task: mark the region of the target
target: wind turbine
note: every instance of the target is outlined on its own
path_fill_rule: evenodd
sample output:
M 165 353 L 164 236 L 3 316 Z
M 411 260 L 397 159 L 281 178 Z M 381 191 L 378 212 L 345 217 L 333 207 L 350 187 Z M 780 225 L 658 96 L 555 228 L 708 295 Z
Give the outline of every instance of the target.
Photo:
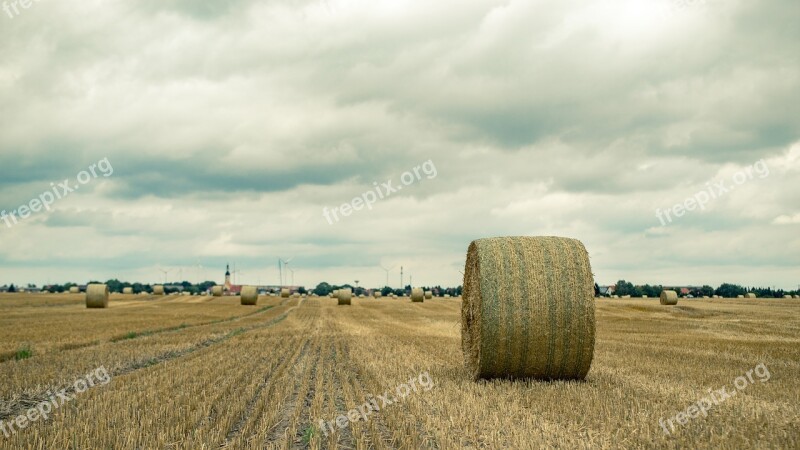
M 171 269 L 157 269 L 160 271 L 163 273 L 164 273 L 164 284 L 167 284 L 167 274 L 173 270 Z
M 283 270 L 281 273 L 281 285 L 285 284 L 284 283 L 284 281 L 282 277 L 282 272 L 288 269 L 288 265 L 293 259 L 293 257 L 285 260 L 279 258 L 279 269 L 281 269 L 281 263 L 283 263 Z
M 291 275 L 291 286 L 294 286 L 294 272 L 296 272 L 292 269 L 287 269 L 290 271 Z
M 385 286 L 388 287 L 389 285 L 389 272 L 395 268 L 397 266 L 392 266 L 392 267 L 388 269 L 382 266 L 383 265 L 378 265 L 386 272 L 386 282 Z

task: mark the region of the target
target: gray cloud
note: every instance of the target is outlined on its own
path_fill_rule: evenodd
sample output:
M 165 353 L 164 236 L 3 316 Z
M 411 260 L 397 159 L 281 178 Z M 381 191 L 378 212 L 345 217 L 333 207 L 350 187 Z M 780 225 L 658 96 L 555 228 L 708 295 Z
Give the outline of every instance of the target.
M 671 9 L 669 0 L 578 2 L 513 1 L 369 2 L 365 0 L 196 2 L 147 0 L 143 2 L 38 3 L 15 18 L 0 17 L 0 208 L 11 210 L 105 156 L 114 164 L 115 173 L 11 229 L 0 224 L 0 283 L 109 276 L 154 277 L 156 265 L 190 268 L 199 262 L 210 269 L 236 259 L 251 282 L 277 278 L 276 257 L 296 255 L 299 280 L 344 282 L 358 274 L 368 285 L 385 279 L 377 264 L 404 264 L 420 283 L 459 283 L 458 268 L 471 238 L 510 234 L 558 234 L 581 238 L 590 250 L 599 282 L 611 282 L 622 276 L 641 282 L 689 282 L 707 272 L 709 281 L 793 285 L 798 262 L 797 220 L 799 200 L 800 110 L 800 12 L 792 0 L 769 3 L 705 1 L 693 8 Z M 666 227 L 660 227 L 654 209 L 671 207 L 716 180 L 763 158 L 770 162 L 770 177 L 753 182 Z M 322 216 L 322 207 L 335 207 L 427 160 L 435 161 L 439 174 L 331 226 Z M 94 250 L 103 254 L 99 262 L 80 256 Z

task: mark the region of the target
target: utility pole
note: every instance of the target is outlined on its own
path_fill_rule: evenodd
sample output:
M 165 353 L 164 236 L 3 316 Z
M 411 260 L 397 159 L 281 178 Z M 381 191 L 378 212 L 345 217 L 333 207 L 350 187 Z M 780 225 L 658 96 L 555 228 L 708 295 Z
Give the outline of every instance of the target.
M 400 289 L 404 289 L 404 285 L 403 283 L 404 277 L 403 275 L 404 271 L 403 266 L 401 266 L 400 275 Z

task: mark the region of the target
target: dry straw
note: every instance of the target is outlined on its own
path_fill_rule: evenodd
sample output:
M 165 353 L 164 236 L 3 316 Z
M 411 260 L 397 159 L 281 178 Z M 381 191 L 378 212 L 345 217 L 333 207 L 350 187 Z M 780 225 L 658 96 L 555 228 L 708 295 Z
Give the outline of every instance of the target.
M 672 290 L 663 290 L 660 295 L 660 305 L 677 305 L 678 301 L 678 295 L 676 291 Z
M 133 288 L 131 287 L 124 287 L 122 293 L 128 295 L 134 294 L 133 293 Z
M 163 285 L 155 285 L 153 288 L 153 294 L 156 295 L 164 295 L 165 292 L 164 287 Z
M 352 293 L 352 289 L 346 288 L 348 289 L 341 289 L 337 291 L 338 305 L 351 305 Z
M 80 291 L 79 287 L 75 286 L 71 287 L 70 286 L 69 293 L 74 294 L 80 293 Z
M 287 288 L 282 288 L 281 291 L 281 297 L 284 298 L 289 298 L 290 294 L 290 290 Z
M 211 290 L 212 295 L 215 297 L 221 297 L 223 293 L 223 287 L 221 286 L 213 286 Z
M 241 292 L 241 305 L 249 305 L 247 306 L 257 305 L 258 301 L 258 292 L 257 287 L 253 286 L 243 286 Z
M 414 302 L 424 302 L 425 294 L 424 296 L 424 291 L 420 288 L 413 288 L 411 294 L 411 301 Z
M 747 293 L 746 295 L 745 293 L 745 298 L 756 298 L 756 294 L 754 293 Z
M 88 284 L 86 292 L 86 304 L 87 308 L 107 308 L 109 303 L 109 290 L 107 284 Z
M 432 299 L 433 296 L 432 291 L 425 291 L 424 294 L 425 299 L 427 300 Z
M 580 240 L 556 237 L 502 237 L 474 240 L 468 248 L 465 272 L 462 311 L 462 347 L 468 368 L 475 379 L 489 378 L 584 379 L 590 368 L 595 344 L 595 326 L 594 283 L 588 255 Z

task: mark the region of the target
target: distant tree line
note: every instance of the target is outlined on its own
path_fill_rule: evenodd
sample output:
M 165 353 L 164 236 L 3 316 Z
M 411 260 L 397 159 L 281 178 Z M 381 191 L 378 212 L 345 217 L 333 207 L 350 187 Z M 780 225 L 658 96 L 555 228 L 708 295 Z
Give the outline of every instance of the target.
M 401 289 L 397 289 L 389 287 L 377 288 L 370 289 L 362 287 L 354 287 L 350 284 L 338 285 L 332 285 L 326 282 L 321 282 L 311 291 L 318 296 L 327 296 L 335 290 L 350 288 L 355 296 L 364 295 L 371 291 L 379 290 L 383 296 L 388 296 L 394 294 L 399 296 L 406 295 L 410 295 L 412 286 L 408 285 Z M 438 285 L 436 286 L 418 286 L 424 290 L 433 292 L 434 296 L 443 296 L 448 294 L 454 297 L 462 295 L 462 286 L 451 288 L 446 288 Z
M 744 287 L 739 285 L 728 283 L 724 283 L 716 288 L 706 285 L 699 287 L 690 288 L 688 294 L 694 297 L 698 297 L 718 295 L 727 298 L 735 298 L 739 295 L 743 295 L 747 293 L 754 293 L 760 298 L 782 298 L 785 294 L 793 295 L 797 295 L 799 291 L 786 291 L 782 289 L 773 290 L 772 288 L 754 287 Z M 636 286 L 625 280 L 620 280 L 614 285 L 615 289 L 614 294 L 620 296 L 629 295 L 632 297 L 641 297 L 646 294 L 649 297 L 658 297 L 663 289 L 674 289 L 670 286 L 654 285 L 647 284 Z
M 153 284 L 132 283 L 120 281 L 116 279 L 112 279 L 105 282 L 95 281 L 91 281 L 87 284 L 101 283 L 107 285 L 111 293 L 122 293 L 123 289 L 129 287 L 133 289 L 134 294 L 152 292 Z M 211 281 L 206 281 L 198 284 L 194 284 L 187 281 L 182 282 L 176 282 L 165 284 L 165 293 L 170 294 L 182 291 L 176 286 L 181 286 L 184 292 L 195 294 L 207 291 L 218 283 Z M 44 289 L 53 292 L 68 292 L 70 288 L 78 285 L 74 283 L 66 283 L 64 284 L 53 284 L 45 286 Z

